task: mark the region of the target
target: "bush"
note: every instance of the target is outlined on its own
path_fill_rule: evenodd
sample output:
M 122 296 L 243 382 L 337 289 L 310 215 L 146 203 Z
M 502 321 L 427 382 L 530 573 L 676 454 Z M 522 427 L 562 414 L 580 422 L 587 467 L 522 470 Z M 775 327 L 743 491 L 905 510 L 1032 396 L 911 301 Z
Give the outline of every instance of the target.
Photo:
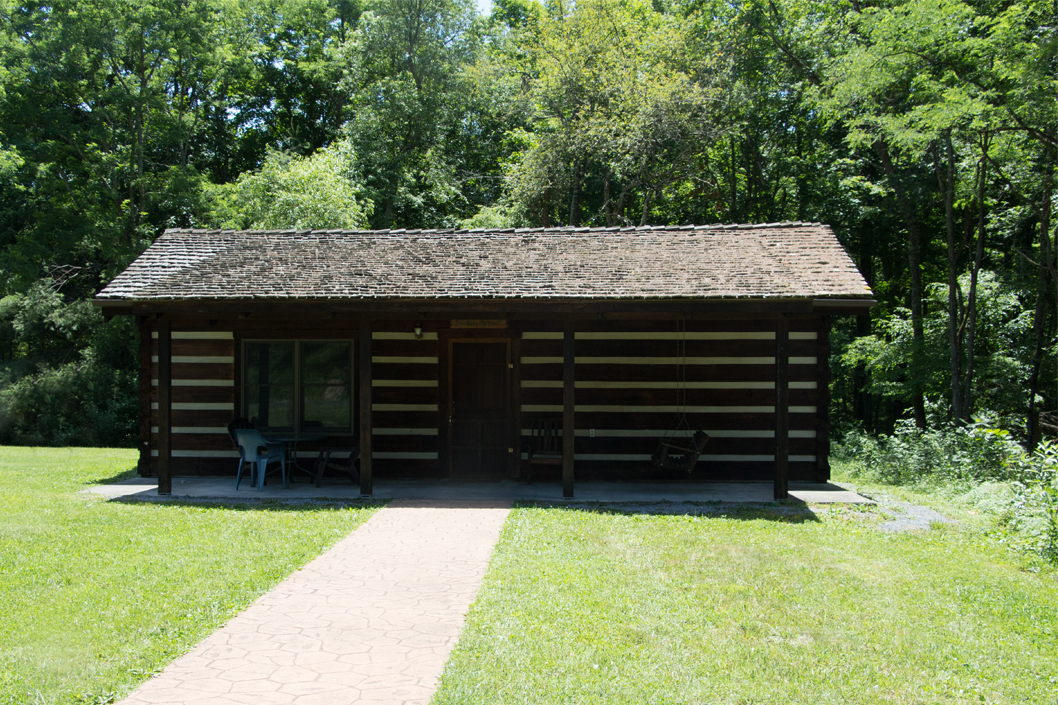
M 54 286 L 42 281 L 23 293 L 0 298 L 0 443 L 22 445 L 133 446 L 136 439 L 138 365 L 136 361 L 136 332 L 131 320 L 117 319 L 106 322 L 91 302 L 83 299 L 67 301 Z
M 1024 490 L 1014 504 L 1013 527 L 1025 537 L 1032 547 L 1053 563 L 1058 564 L 1058 443 L 1044 440 L 1032 455 L 1023 477 Z
M 1006 430 L 993 427 L 987 418 L 982 418 L 965 427 L 947 425 L 925 431 L 918 430 L 910 419 L 898 421 L 894 436 L 871 436 L 858 430 L 848 433 L 835 450 L 838 459 L 850 461 L 852 473 L 863 473 L 876 480 L 890 484 L 922 484 L 979 483 L 991 480 L 1007 480 L 1019 478 L 1025 468 L 1025 450 Z
M 119 371 L 90 357 L 84 360 L 25 376 L 0 391 L 0 443 L 18 445 L 134 446 L 136 439 L 137 398 L 136 394 L 137 380 L 136 372 Z
M 1031 454 L 1006 430 L 994 427 L 985 417 L 963 427 L 946 425 L 925 431 L 918 430 L 911 421 L 900 421 L 893 436 L 871 436 L 858 430 L 849 433 L 835 447 L 835 459 L 845 462 L 850 474 L 893 485 L 947 486 L 963 490 L 962 500 L 995 516 L 1012 541 L 1036 552 L 1058 565 L 1058 443 L 1045 441 Z

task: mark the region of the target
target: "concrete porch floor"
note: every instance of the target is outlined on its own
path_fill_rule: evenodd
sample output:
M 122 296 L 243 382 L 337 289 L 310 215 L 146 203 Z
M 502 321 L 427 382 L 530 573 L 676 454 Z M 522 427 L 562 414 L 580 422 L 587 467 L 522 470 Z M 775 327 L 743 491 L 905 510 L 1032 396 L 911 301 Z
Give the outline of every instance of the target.
M 578 482 L 575 486 L 575 502 L 711 502 L 766 503 L 774 501 L 772 483 L 648 483 Z M 401 480 L 375 479 L 372 499 L 538 501 L 562 501 L 562 492 L 560 483 L 536 483 L 529 485 L 522 481 L 466 482 L 443 480 Z M 262 492 L 244 482 L 237 491 L 232 477 L 175 477 L 172 482 L 172 498 L 262 500 L 348 500 L 361 498 L 359 486 L 337 481 L 318 488 L 308 482 L 297 482 L 284 489 L 279 481 L 271 479 Z M 831 503 L 873 504 L 873 501 L 832 483 L 790 482 L 790 497 L 809 504 Z M 152 478 L 134 478 L 111 484 L 94 486 L 85 491 L 111 498 L 157 498 L 157 481 Z

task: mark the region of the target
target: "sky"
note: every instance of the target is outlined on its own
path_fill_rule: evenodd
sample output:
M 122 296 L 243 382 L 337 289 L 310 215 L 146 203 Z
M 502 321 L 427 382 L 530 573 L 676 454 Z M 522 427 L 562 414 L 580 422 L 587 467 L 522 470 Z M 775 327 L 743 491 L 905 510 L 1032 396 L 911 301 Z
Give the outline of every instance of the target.
M 491 0 L 475 0 L 478 11 L 484 15 L 488 15 L 491 10 Z

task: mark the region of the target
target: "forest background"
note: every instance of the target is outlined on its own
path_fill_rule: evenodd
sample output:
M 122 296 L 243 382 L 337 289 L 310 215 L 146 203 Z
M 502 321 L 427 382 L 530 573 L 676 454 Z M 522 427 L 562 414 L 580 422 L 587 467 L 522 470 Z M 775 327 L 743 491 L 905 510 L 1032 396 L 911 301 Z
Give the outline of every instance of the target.
M 496 0 L 487 17 L 466 0 L 56 0 L 50 3 L 0 2 L 0 444 L 132 445 L 136 437 L 136 337 L 132 320 L 104 320 L 89 299 L 167 227 L 427 228 L 819 221 L 832 225 L 880 301 L 869 318 L 837 319 L 833 334 L 833 428 L 859 438 L 982 427 L 1031 449 L 1055 428 L 1058 387 L 1055 338 L 1058 287 L 1055 177 L 1058 166 L 1058 0 L 858 0 Z

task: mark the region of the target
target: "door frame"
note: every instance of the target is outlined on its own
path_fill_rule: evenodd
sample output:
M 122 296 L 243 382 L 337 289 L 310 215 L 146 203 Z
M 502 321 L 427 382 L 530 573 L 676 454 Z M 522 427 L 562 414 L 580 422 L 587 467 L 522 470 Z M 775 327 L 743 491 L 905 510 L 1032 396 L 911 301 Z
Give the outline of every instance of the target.
M 508 329 L 444 329 L 439 332 L 439 403 L 438 408 L 439 450 L 442 474 L 451 479 L 453 456 L 450 440 L 452 429 L 452 407 L 453 349 L 454 343 L 503 343 L 506 347 L 507 422 L 508 428 L 508 461 L 505 478 L 517 478 L 520 474 L 521 461 L 520 396 L 520 349 L 521 335 L 519 331 Z

